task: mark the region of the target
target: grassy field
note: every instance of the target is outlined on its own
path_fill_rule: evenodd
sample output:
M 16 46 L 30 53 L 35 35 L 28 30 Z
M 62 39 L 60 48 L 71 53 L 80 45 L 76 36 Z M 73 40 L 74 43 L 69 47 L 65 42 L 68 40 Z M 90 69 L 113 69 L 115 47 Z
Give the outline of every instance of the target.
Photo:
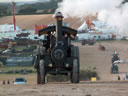
M 1 74 L 0 75 L 0 83 L 2 83 L 4 79 L 7 83 L 7 80 L 10 80 L 11 83 L 14 81 L 15 77 L 23 77 L 27 79 L 25 80 L 29 81 L 27 82 L 31 84 L 34 83 L 36 84 L 36 71 L 33 66 L 4 66 L 0 67 Z M 9 73 L 10 70 L 14 71 L 17 70 L 32 70 L 32 73 L 22 74 L 23 73 L 19 73 L 13 74 L 15 73 Z M 4 71 L 3 73 L 1 72 Z
M 36 84 L 36 78 L 37 74 L 36 76 L 36 71 L 33 66 L 14 66 L 16 67 L 10 66 L 2 66 L 4 67 L 0 67 L 0 70 L 4 70 L 4 73 L 1 73 L 0 76 L 0 81 L 1 85 L 4 79 L 6 82 L 7 82 L 9 79 L 11 83 L 14 81 L 15 77 L 22 77 L 26 78 L 26 79 L 28 82 L 28 84 Z M 80 73 L 80 79 L 81 81 L 90 80 L 92 76 L 93 77 L 97 77 L 97 79 L 99 79 L 99 75 L 97 73 L 95 68 L 90 69 L 92 68 L 85 70 L 81 70 Z M 57 76 L 47 75 L 48 79 L 48 82 L 63 82 L 70 81 L 70 76 L 58 75 Z M 24 70 L 24 69 L 28 70 L 32 70 L 34 72 L 25 74 L 19 73 L 15 73 L 17 74 L 11 73 L 10 73 L 7 71 L 14 70 Z
M 34 66 L 1 66 L 0 69 L 0 71 L 9 72 L 7 71 L 14 70 L 25 70 L 23 69 L 31 70 L 35 72 Z
M 28 84 L 36 84 L 36 73 L 31 73 L 33 74 L 22 75 L 24 74 L 0 74 L 0 84 L 4 83 L 3 82 L 4 79 L 6 83 L 9 79 L 11 84 L 12 84 L 15 78 L 18 77 L 24 77 L 27 81 Z

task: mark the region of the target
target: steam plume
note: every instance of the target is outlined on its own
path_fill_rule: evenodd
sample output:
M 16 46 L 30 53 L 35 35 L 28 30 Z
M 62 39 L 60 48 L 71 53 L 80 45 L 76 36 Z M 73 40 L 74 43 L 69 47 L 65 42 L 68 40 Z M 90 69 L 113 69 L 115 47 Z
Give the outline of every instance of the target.
M 89 15 L 96 15 L 97 12 L 98 14 L 98 19 L 107 23 L 108 25 L 116 27 L 121 35 L 123 34 L 124 35 L 128 35 L 128 30 L 127 32 L 128 24 L 128 18 L 127 20 L 128 14 L 128 3 L 123 4 L 121 3 L 125 0 L 63 0 L 62 2 L 58 4 L 58 8 L 57 11 L 59 11 L 63 12 L 64 16 L 68 17 L 72 17 L 83 18 Z

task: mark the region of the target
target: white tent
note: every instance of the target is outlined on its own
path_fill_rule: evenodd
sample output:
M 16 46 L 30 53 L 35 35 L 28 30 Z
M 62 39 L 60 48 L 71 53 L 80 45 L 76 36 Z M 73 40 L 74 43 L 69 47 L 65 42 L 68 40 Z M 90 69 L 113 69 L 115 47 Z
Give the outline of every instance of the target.
M 108 33 L 112 33 L 117 32 L 117 29 L 106 24 L 107 23 L 100 21 L 96 20 L 91 22 L 95 25 L 94 30 L 95 28 L 95 32 L 99 32 Z M 77 32 L 85 30 L 87 27 L 87 25 L 85 21 L 77 30 L 79 31 Z
M 76 30 L 80 31 L 85 30 L 87 28 L 87 24 L 85 22 Z
M 94 24 L 93 29 L 95 30 L 88 30 L 88 32 L 86 33 L 80 32 L 86 29 L 87 27 L 87 25 L 85 21 L 78 29 L 78 32 L 80 33 L 77 34 L 78 40 L 89 39 L 87 38 L 91 39 L 96 38 L 94 39 L 99 40 L 99 36 L 101 40 L 102 39 L 111 39 L 112 38 L 112 34 L 110 33 L 117 33 L 118 32 L 117 28 L 113 27 L 112 27 L 108 25 L 104 22 L 96 20 L 91 22 Z
M 5 25 L 0 25 L 0 32 L 13 32 L 14 30 L 14 25 L 12 24 L 3 24 Z M 16 27 L 16 31 L 20 31 L 21 30 L 17 25 Z

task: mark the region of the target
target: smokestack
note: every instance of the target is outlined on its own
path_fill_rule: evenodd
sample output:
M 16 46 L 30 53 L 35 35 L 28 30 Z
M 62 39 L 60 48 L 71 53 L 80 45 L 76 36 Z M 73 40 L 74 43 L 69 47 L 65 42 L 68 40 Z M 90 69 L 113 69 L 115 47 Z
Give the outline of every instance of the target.
M 62 24 L 63 16 L 61 12 L 57 12 L 55 15 L 56 21 L 57 19 L 56 24 L 56 41 L 58 45 L 58 42 L 62 40 Z
M 15 13 L 15 4 L 17 3 L 13 2 L 12 3 L 13 15 L 13 20 L 14 28 L 14 32 L 16 30 L 16 26 Z

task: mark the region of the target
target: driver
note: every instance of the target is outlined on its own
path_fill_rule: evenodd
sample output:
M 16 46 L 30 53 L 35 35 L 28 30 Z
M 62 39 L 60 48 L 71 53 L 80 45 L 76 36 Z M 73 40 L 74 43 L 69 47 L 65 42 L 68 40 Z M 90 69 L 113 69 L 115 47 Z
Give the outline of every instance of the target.
M 120 60 L 119 55 L 115 50 L 113 52 L 112 63 L 114 63 L 114 61 Z

